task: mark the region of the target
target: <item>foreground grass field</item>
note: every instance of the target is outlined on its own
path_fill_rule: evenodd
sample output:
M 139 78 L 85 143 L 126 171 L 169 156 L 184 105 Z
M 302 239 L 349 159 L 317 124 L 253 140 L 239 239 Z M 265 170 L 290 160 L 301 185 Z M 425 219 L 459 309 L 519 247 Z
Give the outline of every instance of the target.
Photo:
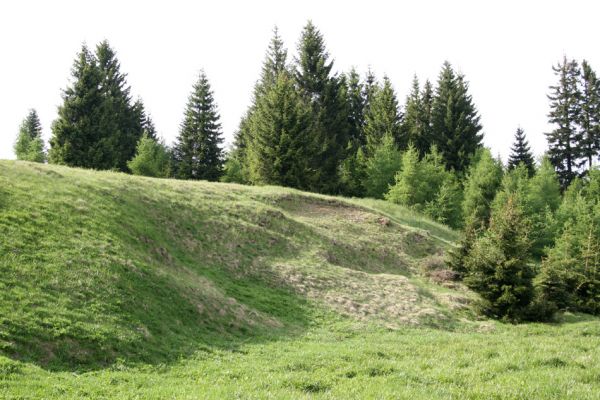
M 63 398 L 176 399 L 217 398 L 359 398 L 600 399 L 600 320 L 584 316 L 564 315 L 560 323 L 512 326 L 478 319 L 472 308 L 473 294 L 458 284 L 434 279 L 443 266 L 443 253 L 457 237 L 454 232 L 400 207 L 373 200 L 346 200 L 283 189 L 151 179 L 18 162 L 0 161 L 0 398 L 15 399 Z

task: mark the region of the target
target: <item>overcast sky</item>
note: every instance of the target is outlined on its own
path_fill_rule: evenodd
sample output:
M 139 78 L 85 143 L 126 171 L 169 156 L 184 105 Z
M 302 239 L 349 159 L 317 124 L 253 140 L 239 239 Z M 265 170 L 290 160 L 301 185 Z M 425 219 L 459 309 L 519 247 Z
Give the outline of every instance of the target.
M 597 18 L 600 14 L 600 2 L 596 1 L 483 1 L 299 1 L 123 1 L 13 1 L 0 3 L 0 158 L 14 158 L 12 147 L 21 121 L 31 107 L 36 109 L 42 121 L 45 139 L 49 139 L 51 123 L 56 117 L 61 95 L 69 80 L 72 63 L 83 42 L 91 46 L 107 38 L 118 56 L 134 95 L 142 98 L 160 133 L 169 144 L 176 138 L 187 98 L 201 68 L 205 70 L 213 87 L 221 115 L 226 142 L 230 143 L 240 118 L 248 106 L 253 86 L 258 77 L 273 26 L 278 25 L 290 55 L 294 56 L 301 28 L 311 18 L 323 34 L 336 71 L 343 72 L 354 66 L 363 74 L 370 65 L 378 77 L 388 74 L 403 104 L 414 74 L 434 82 L 445 59 L 466 75 L 474 101 L 482 117 L 486 145 L 506 159 L 517 126 L 524 128 L 536 154 L 541 154 L 546 146 L 543 132 L 547 132 L 548 88 L 555 81 L 551 67 L 566 54 L 569 58 L 587 59 L 596 70 L 600 70 L 600 50 Z

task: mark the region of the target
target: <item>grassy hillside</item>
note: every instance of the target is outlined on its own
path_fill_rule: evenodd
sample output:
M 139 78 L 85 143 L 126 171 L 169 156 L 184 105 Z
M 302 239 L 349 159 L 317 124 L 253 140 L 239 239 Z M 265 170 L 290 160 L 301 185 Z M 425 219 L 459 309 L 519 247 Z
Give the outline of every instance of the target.
M 559 325 L 507 326 L 477 319 L 470 306 L 475 296 L 462 286 L 439 279 L 444 251 L 456 240 L 455 232 L 400 207 L 374 200 L 346 200 L 287 189 L 153 179 L 20 162 L 0 161 L 0 398 L 247 398 L 319 396 L 329 398 L 404 396 L 414 398 L 527 398 L 537 393 L 548 398 L 592 398 L 600 390 L 599 321 L 576 315 Z

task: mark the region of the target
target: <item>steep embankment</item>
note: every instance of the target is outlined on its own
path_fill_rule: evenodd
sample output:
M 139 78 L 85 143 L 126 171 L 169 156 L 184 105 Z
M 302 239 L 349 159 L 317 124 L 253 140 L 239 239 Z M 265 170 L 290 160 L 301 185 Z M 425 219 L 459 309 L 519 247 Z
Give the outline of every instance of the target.
M 460 286 L 436 284 L 422 272 L 443 268 L 442 253 L 457 236 L 452 231 L 396 206 L 374 200 L 350 200 L 309 194 L 289 189 L 153 179 L 21 162 L 0 161 L 0 354 L 55 369 L 73 366 L 103 366 L 120 359 L 144 362 L 167 361 L 195 351 L 204 346 L 230 348 L 241 342 L 270 340 L 279 337 L 296 335 L 328 318 L 347 319 L 394 328 L 409 325 L 452 326 L 469 317 L 469 293 Z

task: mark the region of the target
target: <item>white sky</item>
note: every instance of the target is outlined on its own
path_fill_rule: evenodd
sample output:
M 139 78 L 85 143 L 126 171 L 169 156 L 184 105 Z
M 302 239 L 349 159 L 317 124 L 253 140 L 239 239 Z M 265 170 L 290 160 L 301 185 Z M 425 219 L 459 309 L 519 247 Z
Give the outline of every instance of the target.
M 486 145 L 506 159 L 517 126 L 523 127 L 536 154 L 542 153 L 546 146 L 543 132 L 547 132 L 548 86 L 555 82 L 551 68 L 563 55 L 580 60 L 585 57 L 596 70 L 600 70 L 600 53 L 597 17 L 600 13 L 600 2 L 596 1 L 479 1 L 311 1 L 139 1 L 18 1 L 0 2 L 0 158 L 14 158 L 12 147 L 20 124 L 30 107 L 39 112 L 47 140 L 61 100 L 61 91 L 67 85 L 73 60 L 83 41 L 92 47 L 106 37 L 116 51 L 134 95 L 141 96 L 161 135 L 170 143 L 176 137 L 188 95 L 200 69 L 204 68 L 212 85 L 221 112 L 223 129 L 228 143 L 249 103 L 253 85 L 258 77 L 273 26 L 277 24 L 290 54 L 294 55 L 301 28 L 311 18 L 324 35 L 328 50 L 335 60 L 334 70 L 346 71 L 353 65 L 363 74 L 370 65 L 380 79 L 384 73 L 391 78 L 401 103 L 406 99 L 414 72 L 423 81 L 428 78 L 435 82 L 442 63 L 446 59 L 466 75 L 473 97 L 482 117 Z

